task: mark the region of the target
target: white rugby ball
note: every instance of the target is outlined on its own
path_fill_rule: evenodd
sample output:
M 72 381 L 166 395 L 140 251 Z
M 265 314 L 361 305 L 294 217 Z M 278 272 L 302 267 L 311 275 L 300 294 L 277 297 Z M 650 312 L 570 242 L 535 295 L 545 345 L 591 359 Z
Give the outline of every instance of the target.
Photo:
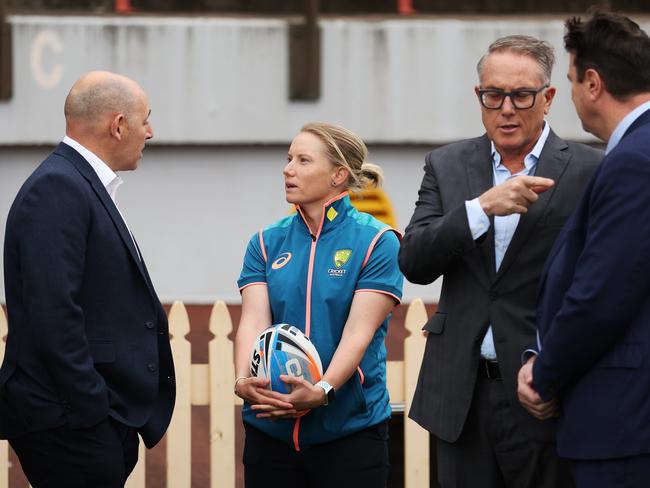
M 313 384 L 321 379 L 323 373 L 321 361 L 318 352 L 312 342 L 297 328 L 288 324 L 276 324 L 264 330 L 254 342 L 251 355 L 250 372 L 251 376 L 270 379 L 270 390 L 282 393 L 290 393 L 290 387 L 279 378 L 281 374 L 301 377 Z

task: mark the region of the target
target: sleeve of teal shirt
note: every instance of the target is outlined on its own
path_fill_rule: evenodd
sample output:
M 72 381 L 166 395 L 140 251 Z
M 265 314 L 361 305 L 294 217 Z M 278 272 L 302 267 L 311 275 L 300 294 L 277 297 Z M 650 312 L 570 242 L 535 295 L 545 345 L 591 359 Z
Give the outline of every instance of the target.
M 395 296 L 397 300 L 401 300 L 403 283 L 403 276 L 399 268 L 397 258 L 399 247 L 399 241 L 394 231 L 387 231 L 382 234 L 375 245 L 367 262 L 362 271 L 356 286 L 356 290 L 371 290 L 388 293 Z
M 266 272 L 266 262 L 261 248 L 259 234 L 255 233 L 249 241 L 245 255 L 242 269 L 238 281 L 238 285 L 240 290 L 246 286 L 255 283 L 267 283 Z

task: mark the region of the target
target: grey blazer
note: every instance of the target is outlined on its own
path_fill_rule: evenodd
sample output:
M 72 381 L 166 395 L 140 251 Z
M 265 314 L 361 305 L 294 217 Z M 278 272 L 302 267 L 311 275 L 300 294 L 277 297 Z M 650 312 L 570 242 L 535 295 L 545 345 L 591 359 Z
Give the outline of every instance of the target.
M 520 406 L 516 391 L 522 351 L 535 344 L 536 331 L 535 312 L 538 283 L 546 258 L 557 235 L 576 204 L 589 178 L 603 156 L 602 152 L 584 145 L 564 142 L 551 131 L 540 156 L 535 175 L 554 179 L 555 187 L 544 193 L 522 216 L 498 272 L 495 271 L 494 234 L 493 226 L 475 242 L 471 236 L 464 203 L 480 195 L 494 185 L 489 140 L 486 135 L 442 147 L 427 154 L 424 175 L 414 213 L 401 245 L 398 262 L 406 278 L 413 283 L 428 284 L 443 275 L 442 291 L 437 311 L 424 326 L 429 336 L 409 417 L 441 439 L 450 442 L 457 440 L 463 428 L 473 395 L 482 340 L 491 322 L 502 378 L 512 406 L 522 427 L 531 438 L 543 441 L 554 440 L 553 423 L 537 421 Z

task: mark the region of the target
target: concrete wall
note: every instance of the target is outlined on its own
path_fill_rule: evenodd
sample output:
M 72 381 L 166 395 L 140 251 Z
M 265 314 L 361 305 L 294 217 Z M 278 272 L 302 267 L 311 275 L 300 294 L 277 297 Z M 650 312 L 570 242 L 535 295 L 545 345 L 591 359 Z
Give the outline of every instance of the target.
M 492 40 L 509 33 L 528 33 L 550 41 L 557 47 L 558 65 L 553 79 L 560 89 L 550 119 L 557 132 L 570 139 L 585 139 L 570 102 L 566 76 L 567 57 L 562 48 L 562 18 L 463 19 L 322 20 L 322 96 L 316 103 L 295 103 L 288 101 L 288 22 L 281 19 L 222 18 L 110 17 L 54 17 L 10 15 L 14 33 L 15 96 L 9 101 L 0 103 L 0 144 L 33 144 L 57 142 L 63 130 L 61 104 L 70 86 L 83 73 L 91 69 L 105 69 L 120 72 L 139 80 L 150 94 L 157 142 L 179 144 L 285 143 L 306 120 L 339 121 L 359 132 L 367 141 L 385 143 L 440 143 L 477 134 L 482 130 L 473 88 L 476 83 L 475 63 Z
M 421 179 L 424 154 L 435 145 L 482 133 L 478 104 L 472 90 L 476 82 L 475 63 L 490 42 L 503 34 L 523 32 L 547 39 L 556 45 L 559 60 L 554 79 L 559 89 L 549 120 L 561 137 L 588 141 L 573 111 L 565 77 L 567 59 L 561 48 L 562 25 L 560 17 L 537 20 L 530 18 L 456 20 L 452 19 L 322 20 L 322 98 L 316 103 L 293 103 L 288 100 L 287 23 L 281 19 L 124 17 L 56 17 L 10 16 L 14 31 L 14 98 L 0 104 L 0 239 L 4 238 L 4 224 L 8 209 L 22 181 L 63 136 L 62 104 L 70 86 L 80 74 L 91 69 L 110 69 L 138 79 L 150 94 L 155 136 L 137 172 L 122 175 L 126 181 L 118 193 L 118 203 L 139 242 L 162 300 L 182 299 L 189 303 L 206 303 L 218 298 L 237 303 L 239 296 L 235 284 L 247 240 L 259 227 L 286 214 L 281 173 L 289 141 L 303 123 L 313 120 L 337 121 L 351 128 L 371 143 L 370 160 L 382 165 L 386 173 L 386 190 L 393 201 L 401 229 L 408 223 Z M 406 286 L 405 299 L 420 296 L 429 301 L 437 301 L 439 286 Z M 0 283 L 0 301 L 4 300 L 4 286 Z
M 117 202 L 138 241 L 161 299 L 166 302 L 181 299 L 188 303 L 209 303 L 218 298 L 234 304 L 240 300 L 236 283 L 246 245 L 250 237 L 261 227 L 287 214 L 290 206 L 285 202 L 282 174 L 287 146 L 247 148 L 187 147 L 147 147 L 138 171 L 120 174 L 126 182 L 118 189 Z M 418 146 L 401 148 L 370 147 L 372 160 L 383 166 L 386 178 L 385 189 L 393 201 L 399 225 L 403 230 L 410 218 L 422 175 L 423 157 L 427 148 Z M 5 219 L 16 192 L 26 177 L 47 154 L 52 147 L 30 148 L 0 147 L 0 238 L 4 237 Z M 430 302 L 437 301 L 439 286 L 427 287 L 406 284 L 406 299 L 419 296 Z M 0 287 L 0 302 L 4 301 L 4 282 Z

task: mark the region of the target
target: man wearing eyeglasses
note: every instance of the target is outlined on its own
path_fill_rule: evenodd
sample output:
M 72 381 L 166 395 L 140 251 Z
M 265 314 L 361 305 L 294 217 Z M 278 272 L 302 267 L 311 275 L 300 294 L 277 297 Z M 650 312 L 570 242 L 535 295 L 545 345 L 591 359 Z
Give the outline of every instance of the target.
M 410 416 L 435 436 L 438 478 L 443 487 L 493 488 L 571 487 L 572 483 L 568 466 L 555 455 L 553 422 L 549 419 L 557 415 L 557 404 L 552 400 L 542 406 L 542 419 L 535 418 L 523 409 L 517 398 L 517 377 L 522 351 L 535 344 L 535 307 L 537 286 L 544 262 L 556 237 L 601 158 L 601 151 L 559 139 L 545 120 L 556 92 L 550 81 L 554 58 L 552 45 L 528 36 L 508 36 L 495 41 L 478 63 L 479 86 L 475 87 L 486 135 L 444 146 L 427 155 L 424 176 L 415 210 L 401 246 L 399 260 L 404 275 L 413 283 L 426 284 L 444 276 L 438 310 L 424 326 L 428 339 Z

